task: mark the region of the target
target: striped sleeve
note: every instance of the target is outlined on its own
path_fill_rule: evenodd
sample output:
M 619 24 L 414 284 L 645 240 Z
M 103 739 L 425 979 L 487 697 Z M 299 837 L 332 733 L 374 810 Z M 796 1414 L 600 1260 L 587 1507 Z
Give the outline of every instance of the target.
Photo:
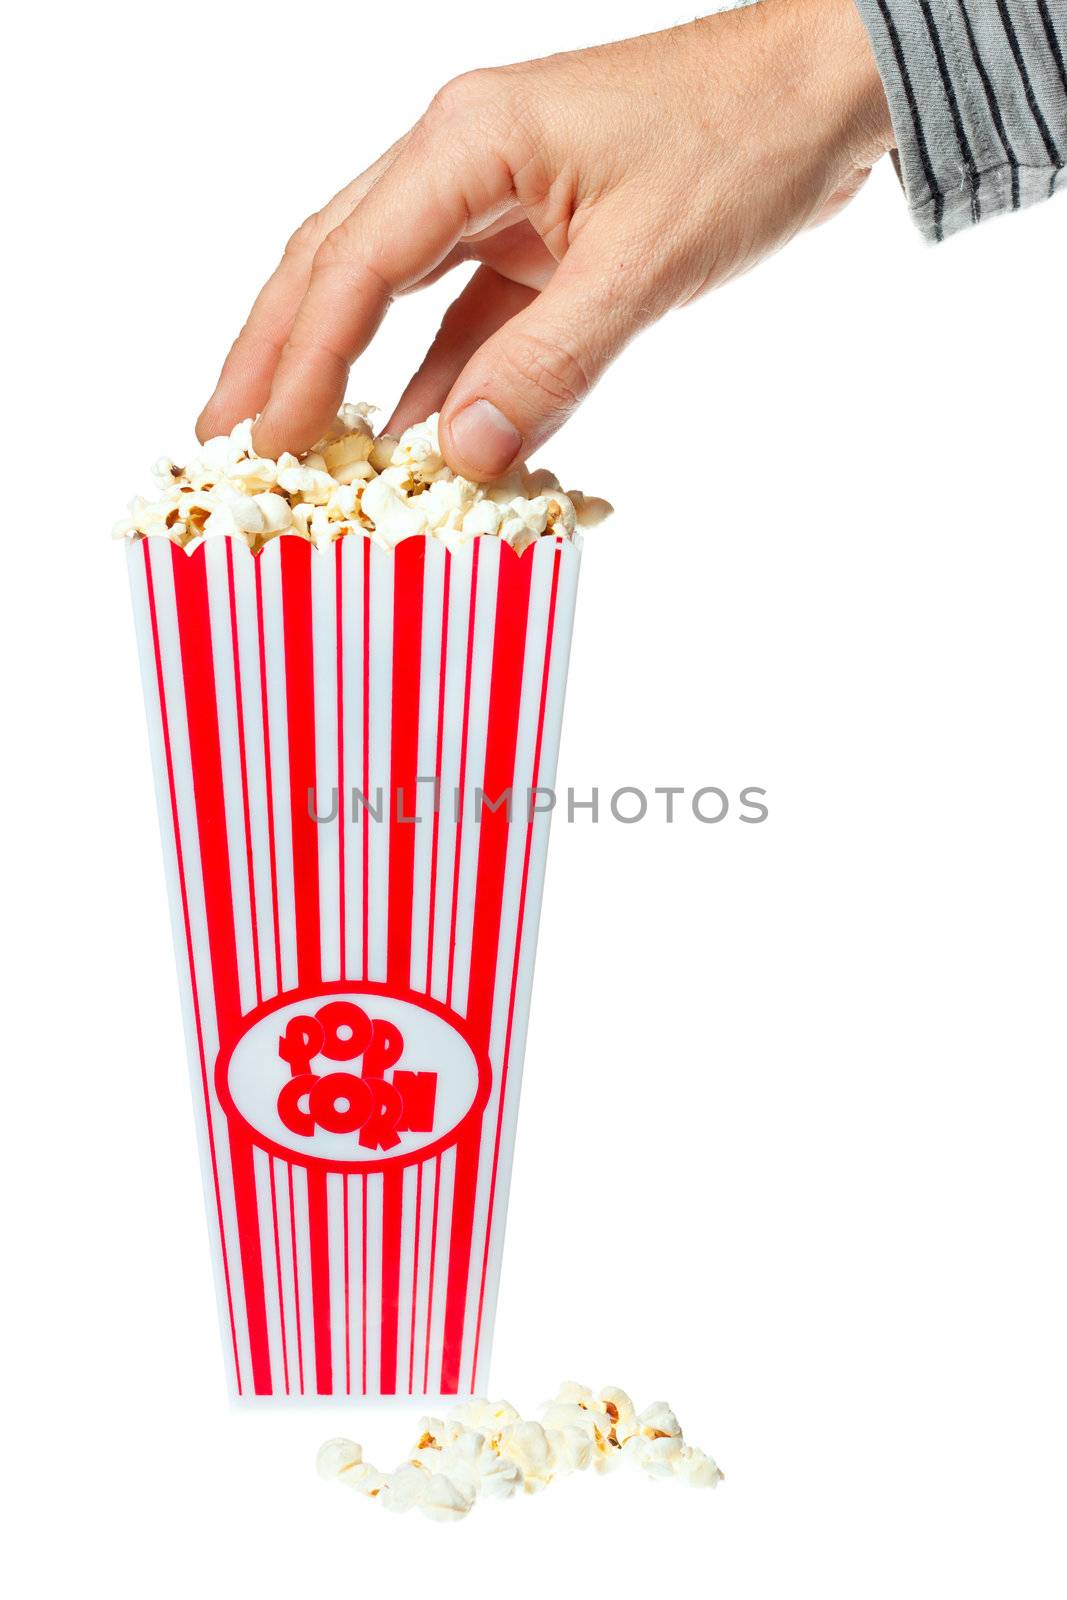
M 1060 175 L 1067 159 L 1067 0 L 857 0 L 887 93 L 897 142 L 897 164 L 914 218 L 927 239 L 939 240 L 986 218 L 1045 198 L 1067 183 Z

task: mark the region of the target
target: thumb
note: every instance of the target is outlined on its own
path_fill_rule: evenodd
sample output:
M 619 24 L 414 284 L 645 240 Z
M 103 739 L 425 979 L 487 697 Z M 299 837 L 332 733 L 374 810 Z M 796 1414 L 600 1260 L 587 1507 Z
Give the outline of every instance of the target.
M 560 427 L 632 336 L 668 306 L 650 287 L 648 275 L 631 253 L 593 239 L 589 227 L 569 251 L 540 295 L 478 348 L 459 375 L 440 411 L 440 437 L 444 455 L 451 469 L 475 481 L 498 476 L 518 460 L 526 458 Z

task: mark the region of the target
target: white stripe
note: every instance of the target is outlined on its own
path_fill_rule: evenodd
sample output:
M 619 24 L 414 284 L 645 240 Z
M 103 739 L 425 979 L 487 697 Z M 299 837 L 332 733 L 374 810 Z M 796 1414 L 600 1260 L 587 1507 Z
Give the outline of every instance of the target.
M 390 796 L 392 708 L 393 595 L 395 560 L 393 553 L 375 546 L 371 548 L 370 587 L 370 729 L 368 799 L 376 809 L 381 798 L 381 820 L 370 818 L 368 871 L 369 899 L 367 976 L 373 981 L 384 982 L 388 976 L 388 917 L 389 847 L 392 805 Z M 380 1250 L 380 1237 L 375 1233 L 375 1248 Z
M 359 811 L 354 825 L 351 803 L 352 792 L 364 788 L 363 761 L 364 560 L 365 543 L 362 539 L 346 538 L 341 541 L 342 553 L 343 755 L 345 796 L 343 802 L 346 833 L 345 870 L 346 947 L 344 976 L 357 979 L 363 974 L 362 919 L 363 876 L 363 815 Z
M 255 582 L 255 559 L 243 541 L 231 540 L 243 717 L 250 827 L 253 852 L 253 882 L 263 998 L 270 998 L 278 991 L 273 919 L 273 891 L 270 860 L 270 841 L 262 703 L 262 683 L 259 660 L 258 609 Z
M 310 550 L 311 576 L 316 781 L 317 795 L 316 815 L 329 815 L 332 800 L 336 800 L 339 820 L 344 818 L 344 805 L 338 793 L 336 576 L 334 545 Z M 328 981 L 340 978 L 340 856 L 337 820 L 317 825 L 321 964 L 323 978 Z
M 456 1160 L 456 1148 L 452 1146 L 441 1154 L 440 1161 L 440 1189 L 438 1205 L 438 1228 L 434 1266 L 434 1289 L 429 1342 L 429 1362 L 427 1392 L 431 1395 L 440 1394 L 444 1323 Z
M 451 556 L 441 771 L 441 807 L 438 824 L 438 858 L 436 888 L 435 920 L 430 993 L 440 1001 L 446 1000 L 451 936 L 451 916 L 457 832 L 454 797 L 458 786 L 464 707 L 466 662 L 472 568 L 471 551 L 464 550 Z
M 479 560 L 469 695 L 467 762 L 463 778 L 462 817 L 452 1007 L 465 1015 L 469 990 L 471 947 L 475 907 L 482 806 L 475 790 L 484 786 L 486 743 L 492 675 L 497 589 L 501 548 L 499 540 L 482 540 Z
M 293 1216 L 297 1256 L 297 1277 L 299 1293 L 299 1315 L 304 1377 L 304 1394 L 314 1394 L 318 1391 L 312 1288 L 310 1269 L 309 1216 L 307 1172 L 301 1167 L 293 1164 Z
M 447 553 L 441 542 L 427 539 L 423 599 L 417 753 L 417 778 L 435 777 L 443 615 L 444 576 Z M 412 930 L 410 981 L 412 989 L 421 993 L 427 991 L 430 888 L 434 823 L 434 791 L 430 784 L 417 784 L 417 796 L 407 804 L 408 814 L 416 815 L 411 916 Z
M 428 1293 L 436 1162 L 432 1160 L 422 1164 L 422 1186 L 419 1229 L 419 1248 L 416 1266 L 416 1298 L 413 1358 L 414 1393 L 426 1393 L 424 1385 L 426 1340 L 427 1297 Z
M 350 1353 L 350 1392 L 354 1394 L 362 1393 L 362 1342 L 363 1336 L 362 1291 L 363 1271 L 362 1264 L 363 1182 L 361 1174 L 352 1174 L 347 1179 L 347 1188 L 350 1301 L 349 1343 Z
M 411 1312 L 413 1292 L 415 1209 L 417 1179 L 416 1166 L 409 1165 L 403 1169 L 402 1178 L 400 1255 L 398 1292 L 396 1394 L 408 1393 L 409 1376 L 413 1379 L 411 1364 Z
M 268 727 L 271 746 L 271 780 L 274 820 L 281 976 L 283 991 L 295 987 L 297 982 L 292 826 L 289 780 L 289 761 L 282 593 L 279 538 L 267 545 L 259 556 L 262 594 L 262 619 L 267 687 Z
M 345 1334 L 344 1188 L 345 1179 L 343 1174 L 330 1172 L 326 1180 L 327 1204 L 327 1233 L 329 1268 L 331 1359 L 332 1363 L 332 1392 L 335 1396 L 344 1392 Z
M 435 768 L 441 676 L 441 646 L 444 627 L 444 584 L 449 554 L 438 541 L 427 539 L 424 576 L 417 753 L 417 778 L 438 778 L 436 794 L 433 784 L 417 784 L 416 803 L 408 809 L 416 814 L 411 915 L 412 925 L 410 980 L 413 991 L 428 993 L 431 961 L 429 934 L 435 805 L 440 803 L 440 780 Z M 421 1230 L 419 1260 L 412 1255 L 410 1280 L 406 1260 L 403 1270 L 403 1287 L 415 1304 L 414 1323 L 408 1305 L 407 1318 L 399 1327 L 399 1364 L 407 1350 L 407 1370 L 415 1393 L 422 1387 L 421 1357 L 416 1355 L 425 1286 L 422 1279 L 424 1252 Z M 409 1201 L 405 1200 L 404 1217 L 409 1216 Z M 417 1187 L 417 1167 L 410 1169 Z M 420 1349 L 426 1342 L 422 1332 Z
M 435 1395 L 442 1393 L 442 1357 L 445 1346 L 445 1302 L 448 1297 L 448 1248 L 451 1238 L 451 1219 L 453 1215 L 453 1196 L 456 1185 L 456 1149 L 454 1145 L 442 1152 L 442 1186 L 437 1204 L 437 1248 L 434 1252 L 434 1308 L 430 1317 L 430 1374 L 426 1392 Z
M 281 1299 L 286 1341 L 286 1363 L 290 1393 L 294 1395 L 301 1393 L 300 1374 L 300 1353 L 292 1258 L 292 1221 L 289 1203 L 288 1180 L 289 1168 L 287 1163 L 272 1159 L 278 1226 L 279 1256 L 281 1267 Z
M 380 1392 L 381 1328 L 382 1316 L 381 1289 L 383 1181 L 381 1173 L 369 1173 L 366 1178 L 367 1266 L 366 1279 L 367 1357 L 367 1394 L 376 1395 Z

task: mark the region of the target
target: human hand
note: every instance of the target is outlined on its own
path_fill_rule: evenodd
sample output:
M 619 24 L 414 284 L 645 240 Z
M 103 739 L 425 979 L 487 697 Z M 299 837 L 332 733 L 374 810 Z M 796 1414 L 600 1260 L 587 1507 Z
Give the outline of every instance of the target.
M 297 230 L 232 348 L 196 431 L 203 440 L 260 411 L 254 446 L 264 456 L 305 449 L 326 432 L 344 396 L 350 366 L 369 343 L 393 298 L 432 282 L 461 261 L 481 264 L 446 314 L 433 344 L 394 412 L 390 433 L 439 409 L 441 444 L 450 467 L 474 481 L 497 475 L 527 456 L 557 429 L 631 337 L 668 311 L 737 275 L 848 200 L 894 140 L 884 93 L 854 0 L 762 0 L 761 4 L 619 43 L 460 77 L 441 90 L 419 122 L 390 151 Z

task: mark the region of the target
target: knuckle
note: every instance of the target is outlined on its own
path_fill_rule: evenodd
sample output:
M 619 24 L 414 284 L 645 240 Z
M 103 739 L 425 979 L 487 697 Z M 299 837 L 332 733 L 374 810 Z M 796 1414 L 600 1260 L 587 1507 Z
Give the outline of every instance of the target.
M 592 378 L 573 340 L 561 335 L 551 339 L 538 334 L 522 333 L 512 347 L 511 359 L 518 374 L 543 400 L 547 400 L 554 409 L 571 410 L 585 398 L 592 386 Z
M 428 112 L 433 118 L 450 118 L 467 113 L 493 99 L 497 93 L 498 75 L 494 68 L 477 68 L 463 73 L 443 85 L 434 96 Z
M 284 254 L 288 259 L 303 258 L 314 253 L 321 234 L 321 226 L 319 213 L 311 213 L 299 226 L 290 237 L 286 244 Z
M 343 226 L 337 227 L 326 233 L 318 243 L 313 256 L 312 270 L 317 273 L 330 270 L 347 261 L 349 255 L 348 244 Z
M 313 281 L 332 276 L 343 276 L 354 286 L 364 287 L 384 300 L 390 300 L 394 293 L 389 277 L 362 239 L 349 219 L 331 230 L 321 239 L 312 257 L 311 274 Z

